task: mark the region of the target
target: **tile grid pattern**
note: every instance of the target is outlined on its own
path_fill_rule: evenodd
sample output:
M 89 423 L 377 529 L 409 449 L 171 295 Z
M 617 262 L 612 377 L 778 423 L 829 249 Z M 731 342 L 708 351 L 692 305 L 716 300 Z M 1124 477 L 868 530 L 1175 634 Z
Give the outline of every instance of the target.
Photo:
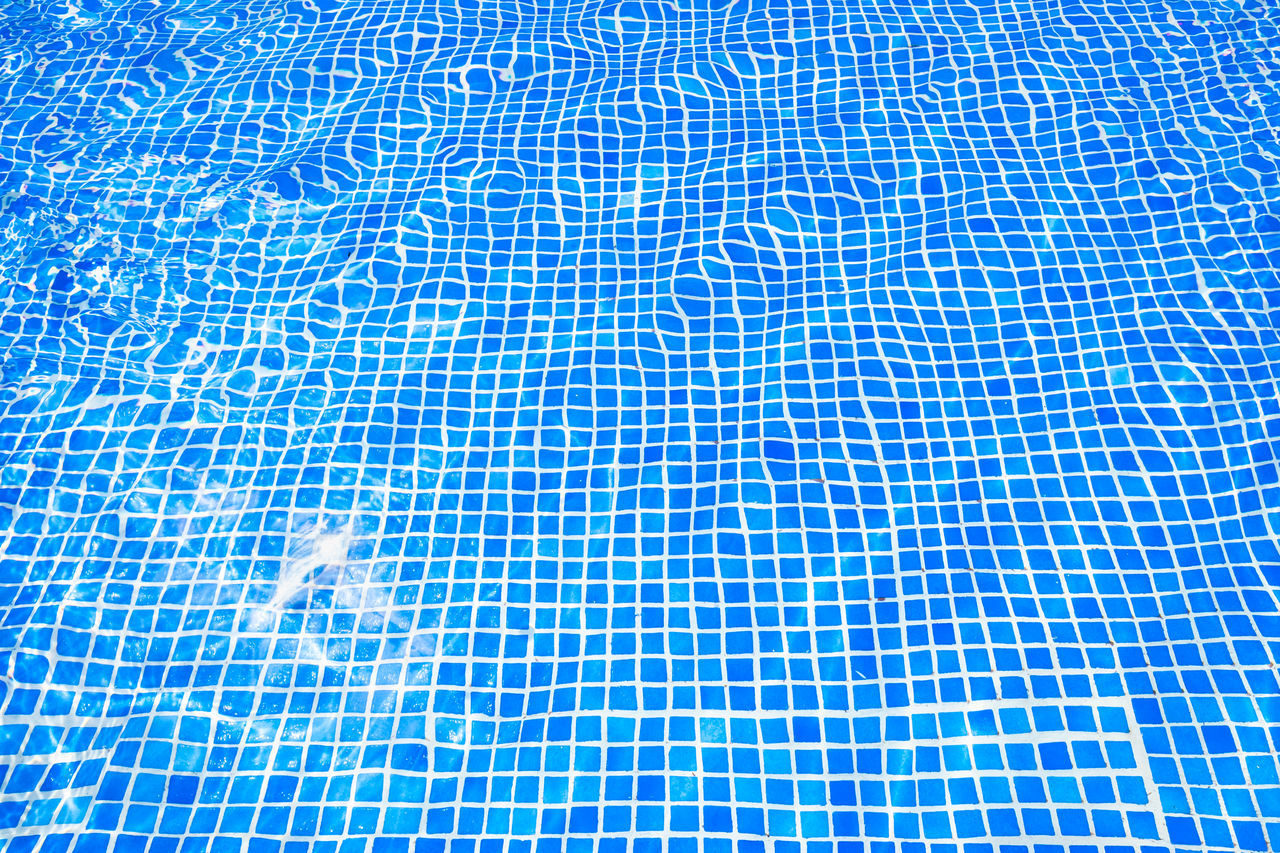
M 0 702 L 0 835 L 7 851 L 645 853 L 692 842 L 708 853 L 1006 853 L 1265 850 L 1280 844 L 1276 583 L 1278 569 L 1274 291 L 1279 228 L 1275 13 L 1266 3 L 642 3 L 62 2 L 6 7 L 0 37 Z

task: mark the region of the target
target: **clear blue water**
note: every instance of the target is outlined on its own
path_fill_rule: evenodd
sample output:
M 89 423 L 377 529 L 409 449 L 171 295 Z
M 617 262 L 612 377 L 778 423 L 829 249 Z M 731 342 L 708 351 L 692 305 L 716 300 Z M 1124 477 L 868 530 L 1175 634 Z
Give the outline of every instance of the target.
M 717 2 L 375 2 L 368 0 L 62 0 L 4 5 L 0 39 L 0 833 L 5 851 L 209 853 L 1108 853 L 1280 850 L 1280 546 L 1278 267 L 1280 260 L 1280 8 L 1269 2 Z

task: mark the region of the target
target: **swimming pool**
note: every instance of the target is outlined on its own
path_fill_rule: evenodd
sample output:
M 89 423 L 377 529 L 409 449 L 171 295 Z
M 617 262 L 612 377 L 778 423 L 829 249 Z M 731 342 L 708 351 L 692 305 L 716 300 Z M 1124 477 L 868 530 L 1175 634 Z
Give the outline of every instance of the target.
M 6 850 L 216 853 L 654 853 L 687 845 L 707 853 L 1008 853 L 1266 850 L 1280 844 L 1277 394 L 1280 213 L 1277 7 L 1267 2 L 850 1 L 440 2 L 353 0 L 40 0 L 6 5 L 0 41 L 0 828 Z

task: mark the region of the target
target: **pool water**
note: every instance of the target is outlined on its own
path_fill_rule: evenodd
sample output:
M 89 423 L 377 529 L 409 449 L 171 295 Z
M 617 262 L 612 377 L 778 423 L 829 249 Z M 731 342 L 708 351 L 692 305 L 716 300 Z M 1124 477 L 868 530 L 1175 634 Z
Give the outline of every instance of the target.
M 0 838 L 6 851 L 204 853 L 1094 853 L 1270 850 L 1280 848 L 1280 402 L 1280 7 L 1265 1 L 867 0 L 461 0 L 23 0 L 0 7 Z

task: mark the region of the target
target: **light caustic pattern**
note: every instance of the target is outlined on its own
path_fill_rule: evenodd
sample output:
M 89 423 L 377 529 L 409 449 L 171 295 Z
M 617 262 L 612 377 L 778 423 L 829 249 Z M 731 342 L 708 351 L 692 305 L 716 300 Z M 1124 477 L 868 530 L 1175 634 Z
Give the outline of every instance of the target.
M 0 43 L 0 829 L 6 851 L 207 853 L 1057 853 L 1280 849 L 1280 547 L 1277 263 L 1280 259 L 1279 12 L 1269 1 L 979 0 L 569 2 L 372 0 L 36 0 L 7 5 Z

